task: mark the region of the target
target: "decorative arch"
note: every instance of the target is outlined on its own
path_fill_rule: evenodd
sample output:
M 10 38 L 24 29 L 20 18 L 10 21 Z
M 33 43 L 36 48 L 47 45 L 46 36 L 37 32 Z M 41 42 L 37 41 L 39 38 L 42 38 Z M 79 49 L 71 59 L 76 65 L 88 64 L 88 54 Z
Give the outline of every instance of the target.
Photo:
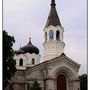
M 56 33 L 56 40 L 60 40 L 60 31 L 57 30 Z
M 74 74 L 69 68 L 65 67 L 59 67 L 61 68 L 57 68 L 54 73 L 55 73 L 55 77 L 56 77 L 60 74 L 64 74 L 69 80 L 72 79 L 75 75 Z
M 19 62 L 19 66 L 23 66 L 23 59 L 21 58 Z
M 55 84 L 55 86 L 56 90 L 59 90 L 59 88 L 64 88 L 62 89 L 60 90 L 69 90 L 70 89 L 69 85 L 70 85 L 69 81 L 71 81 L 75 76 L 71 69 L 70 69 L 66 67 L 60 67 L 56 69 L 53 73 L 56 79 Z M 63 83 L 64 81 L 64 86 L 62 87 L 63 86 L 59 87 L 61 86 L 58 87 L 58 83 L 57 79 L 60 75 L 64 75 L 64 78 L 65 76 Z M 61 82 L 63 81 L 61 81 L 60 84 L 63 84 Z M 65 89 L 64 87 L 65 85 Z

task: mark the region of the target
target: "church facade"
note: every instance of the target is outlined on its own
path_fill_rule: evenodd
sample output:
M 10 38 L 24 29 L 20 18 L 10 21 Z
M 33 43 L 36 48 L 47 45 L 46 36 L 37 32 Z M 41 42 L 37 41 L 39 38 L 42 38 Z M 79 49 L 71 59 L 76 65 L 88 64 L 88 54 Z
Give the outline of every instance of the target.
M 12 79 L 10 84 L 9 87 L 5 88 L 8 90 L 30 90 L 30 86 L 31 88 L 33 84 L 36 80 L 39 83 L 42 90 L 80 90 L 80 85 L 78 71 L 79 73 L 80 64 L 77 63 L 71 59 L 67 56 L 65 55 L 64 50 L 65 43 L 63 41 L 63 36 L 64 30 L 59 19 L 58 14 L 56 8 L 55 0 L 51 0 L 51 7 L 46 24 L 43 30 L 44 34 L 44 35 L 45 40 L 43 44 L 44 53 L 43 57 L 43 61 L 41 64 L 40 60 L 41 56 L 39 53 L 39 49 L 35 46 L 32 44 L 31 39 L 30 37 L 29 40 L 28 44 L 27 44 L 19 49 L 20 50 L 15 51 L 15 55 L 14 57 L 16 61 L 16 65 L 17 71 Z

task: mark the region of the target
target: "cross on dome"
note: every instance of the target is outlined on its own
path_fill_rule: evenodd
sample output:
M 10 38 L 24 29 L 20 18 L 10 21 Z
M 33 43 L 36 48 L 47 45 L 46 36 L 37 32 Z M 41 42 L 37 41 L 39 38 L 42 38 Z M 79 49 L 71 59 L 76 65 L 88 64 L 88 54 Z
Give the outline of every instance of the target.
M 31 33 L 29 33 L 29 42 L 31 42 Z

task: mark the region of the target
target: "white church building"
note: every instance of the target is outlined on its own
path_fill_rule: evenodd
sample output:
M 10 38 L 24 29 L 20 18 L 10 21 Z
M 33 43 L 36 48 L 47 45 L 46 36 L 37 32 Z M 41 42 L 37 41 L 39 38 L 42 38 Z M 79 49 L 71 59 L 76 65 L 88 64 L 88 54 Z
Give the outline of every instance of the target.
M 35 46 L 34 46 L 32 42 L 32 41 L 30 36 L 29 41 L 26 45 L 22 47 L 20 47 L 20 49 L 15 51 L 15 54 L 14 58 L 16 61 L 16 65 L 17 71 L 14 76 L 15 77 L 12 77 L 11 83 L 7 90 L 30 90 L 30 88 L 36 80 L 39 83 L 42 90 L 80 90 L 80 85 L 78 71 L 79 73 L 80 64 L 79 64 L 70 58 L 66 55 L 65 56 L 64 49 L 65 44 L 63 41 L 63 36 L 64 30 L 59 19 L 59 17 L 56 8 L 55 0 L 51 0 L 51 7 L 46 24 L 43 30 L 45 39 L 43 43 L 44 55 L 42 56 L 43 58 L 42 63 L 40 62 L 41 58 L 41 56 L 39 53 L 39 49 Z M 37 39 L 37 36 L 36 37 Z

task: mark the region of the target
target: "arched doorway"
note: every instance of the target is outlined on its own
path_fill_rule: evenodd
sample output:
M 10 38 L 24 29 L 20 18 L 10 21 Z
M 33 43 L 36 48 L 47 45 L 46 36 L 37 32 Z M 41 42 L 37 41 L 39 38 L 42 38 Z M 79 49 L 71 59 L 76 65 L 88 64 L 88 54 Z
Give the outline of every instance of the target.
M 57 81 L 57 90 L 67 90 L 66 87 L 66 78 L 64 74 L 60 74 L 59 76 L 58 74 Z

